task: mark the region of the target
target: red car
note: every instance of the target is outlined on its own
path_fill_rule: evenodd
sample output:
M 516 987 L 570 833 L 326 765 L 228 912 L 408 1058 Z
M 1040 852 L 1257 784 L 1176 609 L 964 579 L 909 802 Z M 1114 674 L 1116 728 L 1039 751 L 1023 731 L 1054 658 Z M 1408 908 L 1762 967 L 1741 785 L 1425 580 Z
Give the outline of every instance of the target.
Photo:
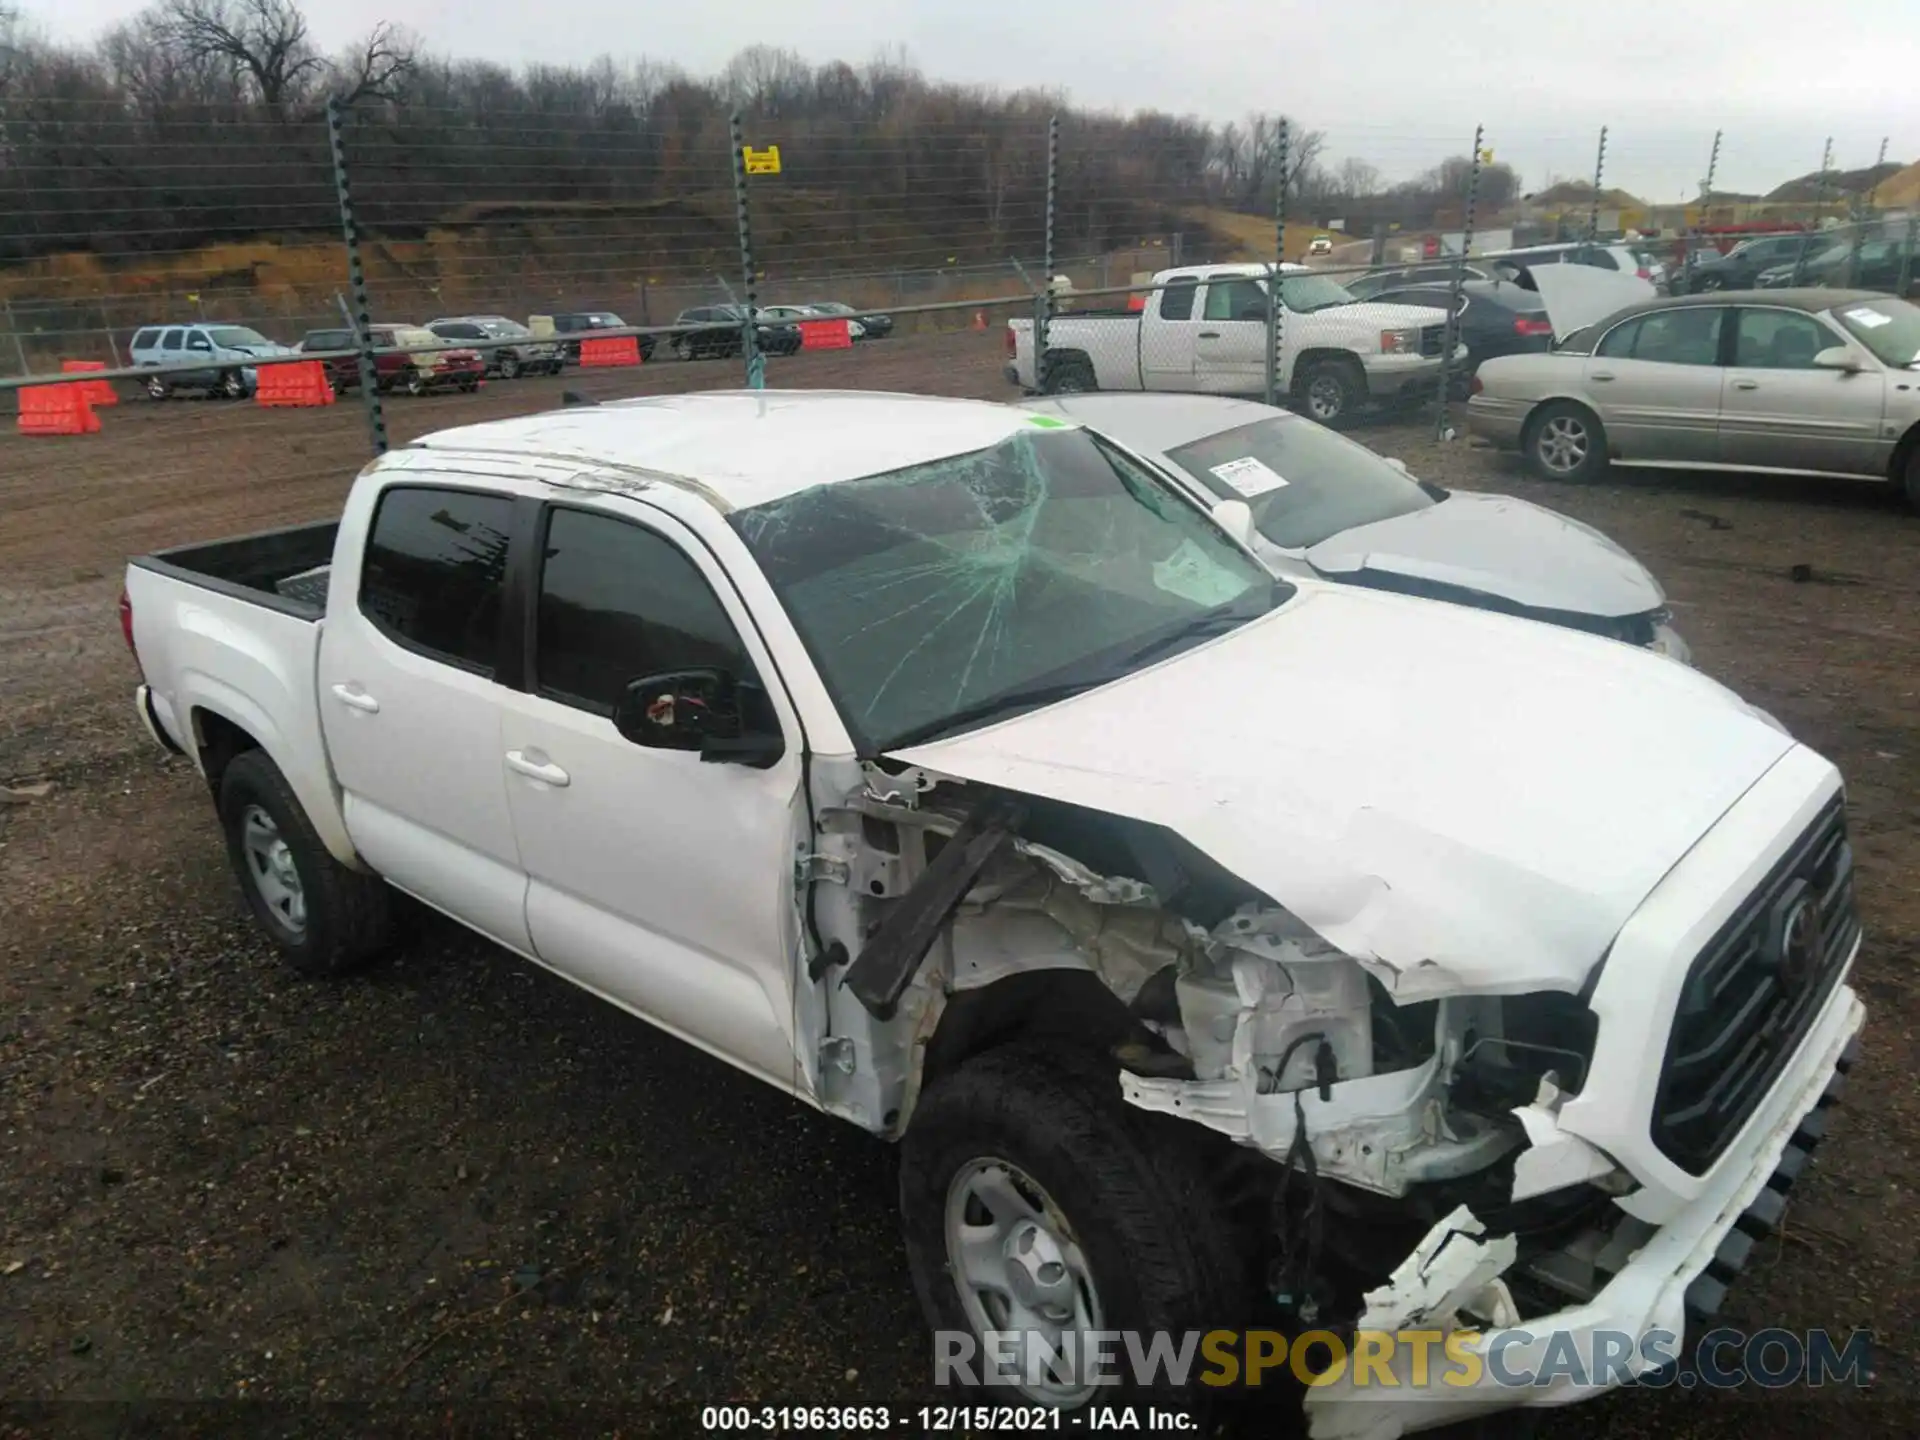
M 375 356 L 377 384 L 382 393 L 399 389 L 415 396 L 435 390 L 456 389 L 470 393 L 478 389 L 486 374 L 486 361 L 476 350 L 452 347 L 424 327 L 405 325 L 376 325 L 370 328 L 375 350 L 388 351 L 405 347 L 408 353 L 380 353 Z M 344 328 L 309 332 L 296 348 L 304 353 L 352 351 L 357 343 L 352 331 Z M 338 395 L 357 387 L 359 382 L 358 357 L 348 354 L 324 361 L 331 384 Z

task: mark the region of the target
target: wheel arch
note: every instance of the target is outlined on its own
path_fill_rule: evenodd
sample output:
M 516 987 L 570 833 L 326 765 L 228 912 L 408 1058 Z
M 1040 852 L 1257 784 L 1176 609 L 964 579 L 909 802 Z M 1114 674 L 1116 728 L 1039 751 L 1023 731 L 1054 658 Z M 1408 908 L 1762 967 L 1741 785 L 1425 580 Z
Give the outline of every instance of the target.
M 1288 389 L 1296 393 L 1303 378 L 1316 365 L 1329 362 L 1338 364 L 1347 369 L 1357 378 L 1359 398 L 1365 398 L 1369 392 L 1365 366 L 1360 357 L 1353 351 L 1344 347 L 1322 345 L 1304 349 L 1296 355 Z
M 237 693 L 209 694 L 204 691 L 189 698 L 187 714 L 195 761 L 217 802 L 225 770 L 237 755 L 258 749 L 280 770 L 329 853 L 342 864 L 357 870 L 367 870 L 346 831 L 340 796 L 327 774 L 317 789 L 308 769 L 295 761 L 293 746 L 264 710 Z
M 1889 479 L 1895 486 L 1904 488 L 1908 501 L 1916 510 L 1920 510 L 1920 478 L 1908 473 L 1915 462 L 1916 452 L 1920 452 L 1920 421 L 1915 421 L 1904 433 L 1895 444 L 1889 463 L 1887 474 Z

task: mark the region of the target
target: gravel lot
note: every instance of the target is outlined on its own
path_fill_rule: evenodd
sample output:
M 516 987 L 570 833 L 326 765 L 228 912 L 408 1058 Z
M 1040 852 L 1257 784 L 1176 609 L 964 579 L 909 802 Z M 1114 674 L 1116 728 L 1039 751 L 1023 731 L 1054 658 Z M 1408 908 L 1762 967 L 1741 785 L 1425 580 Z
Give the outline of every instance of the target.
M 712 1402 L 929 1404 L 929 1354 L 894 1233 L 891 1154 L 444 922 L 424 919 L 392 964 L 337 988 L 294 981 L 244 920 L 202 785 L 149 744 L 126 703 L 135 678 L 112 612 L 128 553 L 334 513 L 368 450 L 357 400 L 314 412 L 126 399 L 96 436 L 52 441 L 0 436 L 0 784 L 0 1076 L 0 1402 L 0 1433 L 693 1433 Z M 1545 1433 L 1703 1436 L 1914 1432 L 1920 1299 L 1915 1022 L 1920 1013 L 1920 521 L 1875 487 L 1672 475 L 1553 490 L 1463 443 L 1435 445 L 1424 426 L 1378 425 L 1360 437 L 1444 484 L 1527 495 L 1601 527 L 1656 570 L 1702 668 L 1775 713 L 1847 772 L 1868 942 L 1856 980 L 1872 1008 L 1865 1061 L 1812 1175 L 1731 1300 L 1731 1324 L 1875 1330 L 1877 1383 L 1867 1396 L 1626 1395 L 1553 1418 Z M 920 338 L 773 363 L 773 383 L 901 389 L 1005 399 L 998 333 Z M 737 369 L 717 361 L 491 385 L 480 396 L 388 402 L 394 436 L 552 406 L 564 387 L 602 396 L 733 383 Z M 47 1401 L 282 1402 L 123 1412 Z

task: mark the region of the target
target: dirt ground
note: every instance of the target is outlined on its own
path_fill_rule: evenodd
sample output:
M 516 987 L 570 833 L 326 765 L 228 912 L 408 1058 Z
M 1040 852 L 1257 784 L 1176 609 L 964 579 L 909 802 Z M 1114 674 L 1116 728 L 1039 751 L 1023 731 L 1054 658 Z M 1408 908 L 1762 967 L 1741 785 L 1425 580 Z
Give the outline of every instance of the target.
M 338 987 L 302 983 L 282 971 L 243 917 L 202 784 L 148 742 L 128 704 L 136 675 L 113 614 L 127 554 L 334 513 L 368 451 L 361 405 L 281 413 L 213 402 L 125 400 L 96 437 L 0 440 L 0 784 L 0 1033 L 0 1433 L 695 1433 L 709 1403 L 930 1404 L 930 1356 L 894 1232 L 891 1153 L 445 923 L 425 920 L 391 964 Z M 1627 1394 L 1552 1416 L 1542 1433 L 1713 1436 L 1915 1431 L 1920 1300 L 1915 1025 L 1920 1013 L 1920 521 L 1874 486 L 1660 474 L 1576 490 L 1540 486 L 1494 456 L 1430 439 L 1430 426 L 1380 425 L 1357 435 L 1443 484 L 1526 495 L 1597 525 L 1641 557 L 1663 581 L 1701 668 L 1776 714 L 1847 773 L 1868 940 L 1855 980 L 1872 1009 L 1864 1062 L 1810 1177 L 1730 1300 L 1730 1324 L 1874 1331 L 1876 1380 L 1869 1394 Z M 772 382 L 1005 397 L 998 333 L 907 340 L 773 363 Z M 710 361 L 492 385 L 479 396 L 389 402 L 394 437 L 554 405 L 565 388 L 603 396 L 734 383 L 735 366 Z M 179 1403 L 141 1414 L 73 1401 Z

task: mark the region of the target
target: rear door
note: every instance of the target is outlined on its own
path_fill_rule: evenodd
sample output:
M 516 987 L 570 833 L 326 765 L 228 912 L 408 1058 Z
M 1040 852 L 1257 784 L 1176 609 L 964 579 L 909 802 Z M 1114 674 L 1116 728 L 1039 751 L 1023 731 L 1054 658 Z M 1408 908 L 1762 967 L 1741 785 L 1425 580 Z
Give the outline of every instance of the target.
M 1203 327 L 1198 311 L 1199 277 L 1190 274 L 1169 276 L 1163 289 L 1154 293 L 1140 323 L 1139 364 L 1143 390 L 1190 392 L 1195 388 L 1196 336 Z
M 1754 305 L 1734 309 L 1734 340 L 1720 423 L 1720 450 L 1726 463 L 1878 476 L 1885 475 L 1892 442 L 1880 436 L 1887 397 L 1883 373 L 1863 357 L 1863 369 L 1854 373 L 1813 367 L 1813 355 L 1835 345 L 1852 349 L 1844 337 L 1813 315 L 1791 309 Z
M 510 620 L 502 601 L 515 512 L 513 497 L 424 478 L 383 488 L 359 537 L 351 515 L 340 540 L 351 571 L 334 575 L 320 653 L 318 695 L 328 752 L 343 795 L 344 820 L 357 851 L 394 884 L 524 953 L 532 953 L 525 917 L 526 880 L 514 841 L 501 739 L 503 628 Z
M 1710 463 L 1719 457 L 1719 423 L 1724 372 L 1720 362 L 1729 313 L 1724 307 L 1682 306 L 1641 314 L 1613 326 L 1599 340 L 1584 367 L 1584 387 L 1601 418 L 1612 450 L 1621 459 Z
M 1268 336 L 1266 291 L 1259 279 L 1249 276 L 1220 276 L 1209 280 L 1203 291 L 1201 323 L 1196 333 L 1195 388 L 1208 394 L 1251 395 L 1264 393 Z

